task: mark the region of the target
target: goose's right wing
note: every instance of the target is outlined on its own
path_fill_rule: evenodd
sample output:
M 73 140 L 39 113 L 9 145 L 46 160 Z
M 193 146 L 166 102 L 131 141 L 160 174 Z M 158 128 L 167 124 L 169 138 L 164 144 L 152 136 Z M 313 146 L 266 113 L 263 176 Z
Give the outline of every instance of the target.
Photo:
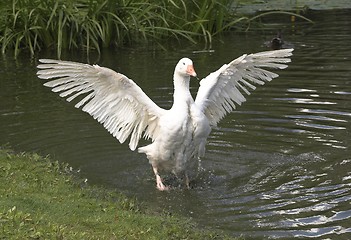
M 38 65 L 39 70 L 37 73 L 39 78 L 44 79 L 56 79 L 45 83 L 44 85 L 52 88 L 52 92 L 60 92 L 60 96 L 64 98 L 68 101 L 71 101 L 77 97 L 82 96 L 79 101 L 75 106 L 79 109 L 82 105 L 82 110 L 88 113 L 98 121 L 115 137 L 122 143 L 130 136 L 129 148 L 134 151 L 144 131 L 144 138 L 154 138 L 159 134 L 158 129 L 158 119 L 164 114 L 165 110 L 157 106 L 142 90 L 135 82 L 125 76 L 110 69 L 98 66 L 66 61 L 41 59 L 42 64 Z

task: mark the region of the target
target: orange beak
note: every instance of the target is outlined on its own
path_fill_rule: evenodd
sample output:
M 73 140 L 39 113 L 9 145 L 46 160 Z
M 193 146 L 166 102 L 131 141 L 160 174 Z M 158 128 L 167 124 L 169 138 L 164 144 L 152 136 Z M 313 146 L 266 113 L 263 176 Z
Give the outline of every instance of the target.
M 193 65 L 188 65 L 187 68 L 186 73 L 191 76 L 194 77 L 198 76 L 197 75 L 194 69 Z

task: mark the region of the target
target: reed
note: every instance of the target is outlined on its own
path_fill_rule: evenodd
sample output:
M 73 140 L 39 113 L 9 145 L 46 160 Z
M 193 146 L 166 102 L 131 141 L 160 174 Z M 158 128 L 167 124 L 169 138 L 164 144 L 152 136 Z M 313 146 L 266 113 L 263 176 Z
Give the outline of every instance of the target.
M 194 42 L 201 38 L 210 43 L 212 34 L 223 30 L 227 23 L 230 16 L 229 11 L 232 0 L 182 0 L 178 1 L 166 0 L 157 0 L 153 1 L 143 0 L 22 0 L 3 0 L 1 4 L 0 37 L 1 50 L 3 54 L 9 49 L 13 49 L 16 57 L 22 49 L 28 49 L 32 54 L 43 48 L 55 48 L 59 58 L 63 49 L 85 48 L 88 52 L 92 49 L 99 51 L 103 48 L 128 44 L 145 41 L 160 41 L 168 38 L 185 39 Z
M 16 57 L 22 49 L 28 49 L 31 55 L 43 48 L 55 49 L 59 59 L 64 48 L 70 50 L 80 48 L 84 49 L 88 52 L 93 49 L 99 52 L 104 48 L 148 41 L 155 41 L 160 42 L 170 38 L 181 39 L 186 39 L 192 42 L 202 40 L 210 44 L 213 36 L 226 30 L 249 22 L 250 18 L 233 15 L 234 0 L 122 0 L 2 0 L 0 4 L 0 44 L 2 54 L 12 48 Z

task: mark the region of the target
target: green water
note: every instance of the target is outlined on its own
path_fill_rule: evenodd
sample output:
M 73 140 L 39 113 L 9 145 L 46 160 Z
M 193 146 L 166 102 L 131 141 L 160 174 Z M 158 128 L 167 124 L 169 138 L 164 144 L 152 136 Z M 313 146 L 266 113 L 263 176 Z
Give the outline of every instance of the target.
M 238 110 L 226 117 L 212 133 L 209 139 L 206 156 L 202 161 L 204 170 L 192 180 L 192 190 L 175 189 L 169 192 L 158 192 L 155 187 L 154 176 L 145 156 L 130 151 L 126 143 L 121 145 L 99 124 L 88 115 L 78 110 L 43 86 L 41 81 L 35 76 L 37 58 L 55 58 L 54 53 L 43 52 L 32 59 L 24 54 L 17 60 L 7 57 L 0 58 L 0 144 L 8 144 L 18 151 L 35 151 L 45 155 L 49 154 L 61 161 L 67 162 L 81 173 L 91 183 L 122 191 L 143 201 L 146 207 L 157 211 L 163 209 L 169 212 L 183 215 L 202 225 L 223 230 L 235 235 L 242 234 L 248 238 L 276 237 L 289 238 L 293 236 L 347 239 L 351 236 L 351 162 L 350 147 L 351 115 L 350 105 L 351 95 L 351 22 L 349 10 L 340 11 L 312 12 L 307 16 L 315 21 L 315 25 L 284 22 L 274 27 L 283 29 L 283 37 L 286 42 L 294 46 L 295 50 L 289 68 L 278 72 L 281 76 L 267 85 L 259 87 Z M 264 42 L 275 36 L 275 30 L 260 30 L 243 34 L 229 34 L 218 39 L 212 45 L 212 51 L 203 51 L 203 45 L 179 44 L 169 44 L 167 52 L 156 49 L 132 48 L 104 51 L 100 57 L 92 55 L 88 58 L 82 53 L 65 53 L 63 59 L 85 62 L 97 63 L 123 73 L 135 80 L 156 103 L 165 108 L 171 107 L 173 89 L 172 76 L 175 64 L 182 57 L 187 56 L 193 59 L 196 71 L 200 78 L 242 54 L 267 50 Z M 191 90 L 196 93 L 198 83 L 194 78 Z

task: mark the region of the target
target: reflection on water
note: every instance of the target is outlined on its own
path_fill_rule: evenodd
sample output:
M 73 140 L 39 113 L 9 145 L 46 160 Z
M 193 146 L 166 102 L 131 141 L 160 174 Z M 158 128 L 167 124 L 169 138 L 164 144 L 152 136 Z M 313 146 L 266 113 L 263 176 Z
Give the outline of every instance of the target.
M 335 164 L 327 163 L 325 159 L 310 153 L 297 156 L 289 159 L 284 156 L 270 156 L 271 160 L 276 158 L 276 164 L 270 164 L 251 176 L 247 183 L 243 184 L 242 191 L 237 192 L 226 196 L 214 197 L 211 202 L 216 204 L 209 209 L 215 209 L 211 214 L 225 220 L 221 228 L 233 228 L 233 222 L 241 223 L 235 227 L 238 232 L 243 231 L 256 236 L 268 235 L 275 236 L 285 236 L 289 234 L 296 236 L 314 236 L 334 233 L 351 232 L 349 203 L 351 198 L 350 191 L 351 183 L 342 176 L 350 176 L 350 160 Z M 311 168 L 309 164 L 303 163 L 307 160 L 319 163 L 319 169 Z M 331 176 L 331 169 L 335 175 Z
M 350 47 L 351 37 L 349 11 L 314 13 L 309 17 L 317 21 L 313 27 L 283 25 L 285 39 L 294 44 L 296 50 L 289 68 L 279 72 L 281 77 L 257 89 L 243 106 L 223 120 L 217 129 L 213 130 L 209 140 L 207 154 L 202 161 L 203 169 L 193 181 L 191 190 L 175 189 L 169 192 L 159 192 L 155 189 L 152 171 L 145 157 L 129 150 L 126 144 L 122 146 L 94 120 L 43 87 L 35 75 L 37 61 L 25 57 L 16 61 L 4 58 L 0 61 L 0 144 L 8 143 L 18 151 L 36 151 L 43 154 L 50 154 L 58 160 L 67 162 L 75 168 L 80 168 L 83 176 L 88 178 L 90 182 L 117 189 L 144 201 L 146 206 L 158 211 L 176 212 L 193 219 L 200 224 L 227 231 L 231 234 L 261 238 L 267 236 L 279 238 L 293 236 L 347 239 L 351 234 L 351 176 L 350 131 L 351 113 L 349 105 L 351 90 Z M 127 49 L 104 53 L 98 63 L 124 73 L 137 82 L 154 101 L 164 108 L 171 107 L 173 88 L 171 79 L 174 66 L 178 59 L 186 55 L 193 58 L 198 75 L 203 76 L 243 53 L 265 50 L 264 42 L 267 37 L 257 33 L 244 35 L 234 35 L 223 37 L 222 41 L 214 44 L 212 51 L 202 51 L 200 47 L 189 46 L 184 49 L 166 52 L 135 49 Z M 85 57 L 66 53 L 66 59 L 86 62 Z M 192 90 L 195 94 L 199 83 L 192 81 Z M 53 57 L 48 53 L 41 53 L 39 57 Z M 267 32 L 268 38 L 275 33 Z

